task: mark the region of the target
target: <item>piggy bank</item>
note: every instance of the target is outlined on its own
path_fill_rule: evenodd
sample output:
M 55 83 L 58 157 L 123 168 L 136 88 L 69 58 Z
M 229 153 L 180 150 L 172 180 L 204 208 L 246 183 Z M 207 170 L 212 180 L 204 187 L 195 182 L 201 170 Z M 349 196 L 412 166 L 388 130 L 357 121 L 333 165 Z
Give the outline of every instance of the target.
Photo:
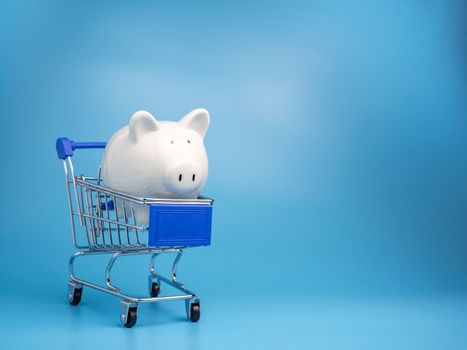
M 209 113 L 204 109 L 199 108 L 192 111 L 176 122 L 156 120 L 149 112 L 139 111 L 133 114 L 128 125 L 116 132 L 107 143 L 102 160 L 102 174 L 105 186 L 135 196 L 149 198 L 171 198 L 190 199 L 197 198 L 201 192 L 208 176 L 208 159 L 204 144 L 204 138 L 210 123 Z M 148 225 L 148 207 L 133 207 L 138 224 Z M 126 208 L 127 215 L 132 211 Z

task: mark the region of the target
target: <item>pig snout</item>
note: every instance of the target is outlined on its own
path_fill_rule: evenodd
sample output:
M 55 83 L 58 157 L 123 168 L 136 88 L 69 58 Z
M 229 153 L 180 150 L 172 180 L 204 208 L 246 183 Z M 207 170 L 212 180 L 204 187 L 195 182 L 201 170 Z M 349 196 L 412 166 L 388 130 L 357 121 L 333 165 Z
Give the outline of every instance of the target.
M 204 174 L 200 165 L 195 162 L 191 160 L 179 160 L 170 164 L 167 169 L 165 176 L 165 181 L 166 185 L 169 189 L 175 193 L 182 194 L 193 192 L 201 183 L 204 177 Z

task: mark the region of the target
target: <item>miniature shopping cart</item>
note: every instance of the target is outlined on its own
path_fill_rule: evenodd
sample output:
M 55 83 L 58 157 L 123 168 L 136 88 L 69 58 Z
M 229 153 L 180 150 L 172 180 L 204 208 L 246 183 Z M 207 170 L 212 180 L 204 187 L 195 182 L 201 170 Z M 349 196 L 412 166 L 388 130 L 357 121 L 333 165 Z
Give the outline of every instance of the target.
M 92 149 L 105 148 L 106 142 L 75 142 L 65 138 L 58 138 L 56 143 L 57 157 L 63 161 L 69 207 L 73 243 L 79 250 L 70 257 L 69 264 L 70 280 L 68 290 L 69 301 L 73 306 L 80 303 L 84 285 L 121 298 L 121 307 L 120 318 L 125 327 L 130 328 L 136 324 L 138 304 L 174 300 L 185 300 L 187 318 L 196 323 L 200 317 L 200 299 L 177 280 L 176 270 L 184 249 L 190 247 L 210 245 L 213 200 L 206 197 L 188 200 L 151 198 L 140 198 L 107 188 L 102 180 L 100 166 L 97 177 L 77 176 L 73 167 L 72 158 L 74 150 L 88 148 Z M 111 282 L 111 272 L 115 262 L 120 256 L 150 255 L 149 282 L 149 296 L 132 296 L 124 293 Z M 100 285 L 78 278 L 74 272 L 74 263 L 78 258 L 97 254 L 111 254 L 105 272 L 105 285 Z M 161 275 L 155 270 L 155 258 L 162 254 L 174 254 L 170 279 Z M 139 225 L 135 211 L 145 205 L 149 211 L 149 225 Z M 178 295 L 160 296 L 161 283 L 166 283 L 182 293 Z

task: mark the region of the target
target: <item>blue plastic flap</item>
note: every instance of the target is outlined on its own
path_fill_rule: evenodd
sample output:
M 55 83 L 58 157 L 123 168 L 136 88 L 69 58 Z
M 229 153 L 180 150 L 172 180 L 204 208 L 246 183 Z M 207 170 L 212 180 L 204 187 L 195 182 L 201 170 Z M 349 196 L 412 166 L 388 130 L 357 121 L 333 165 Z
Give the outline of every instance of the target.
M 205 246 L 210 245 L 211 241 L 212 205 L 180 205 L 152 204 L 150 208 L 149 232 L 148 243 L 149 246 L 158 247 L 183 246 Z

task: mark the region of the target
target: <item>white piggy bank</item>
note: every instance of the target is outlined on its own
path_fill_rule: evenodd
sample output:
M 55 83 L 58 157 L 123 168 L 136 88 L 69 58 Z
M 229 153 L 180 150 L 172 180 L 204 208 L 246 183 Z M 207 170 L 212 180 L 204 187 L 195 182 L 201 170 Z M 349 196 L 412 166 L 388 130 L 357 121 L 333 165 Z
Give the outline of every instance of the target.
M 137 111 L 131 118 L 129 124 L 115 133 L 108 142 L 105 149 L 102 164 L 104 186 L 139 197 L 154 198 L 175 198 L 190 199 L 197 198 L 201 192 L 208 176 L 208 159 L 204 144 L 204 138 L 210 123 L 209 113 L 204 109 L 195 109 L 176 122 L 170 121 L 158 121 L 149 113 L 145 111 Z M 148 224 L 148 209 L 143 207 L 134 208 L 136 218 L 139 223 L 144 225 Z

